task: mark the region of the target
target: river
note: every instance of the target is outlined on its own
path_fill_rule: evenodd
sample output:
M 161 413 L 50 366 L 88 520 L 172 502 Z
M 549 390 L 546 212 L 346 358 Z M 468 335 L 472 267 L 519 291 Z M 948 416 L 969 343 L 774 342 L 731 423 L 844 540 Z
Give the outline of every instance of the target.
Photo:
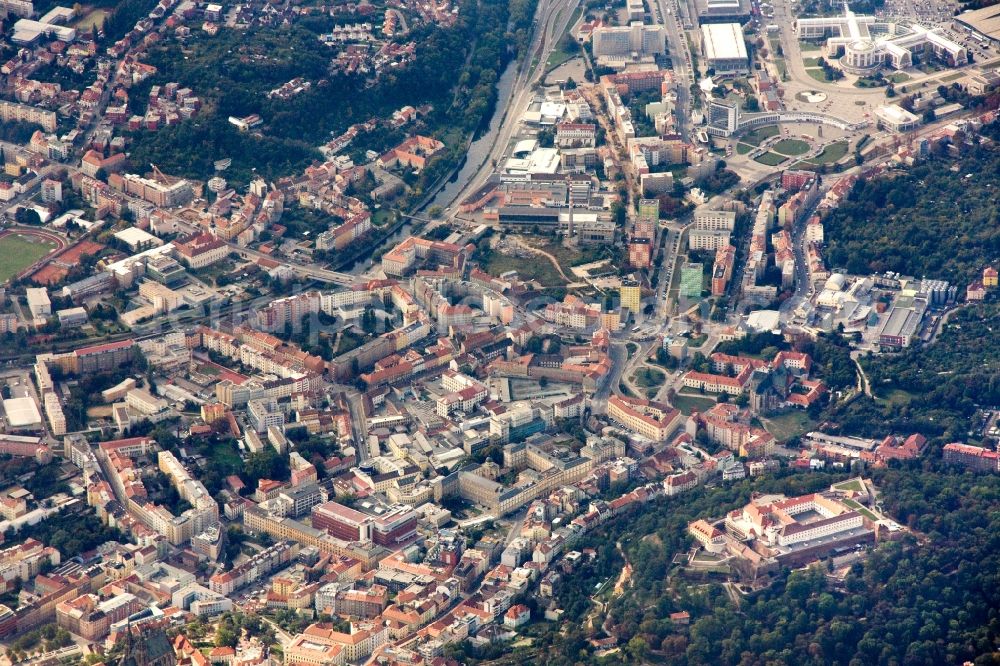
M 487 130 L 472 143 L 466 154 L 466 160 L 456 176 L 451 177 L 424 209 L 439 205 L 442 209 L 451 205 L 453 200 L 478 172 L 484 160 L 488 158 L 500 128 L 511 97 L 511 93 L 518 71 L 517 61 L 513 61 L 508 64 L 500 78 L 497 87 L 498 93 L 496 106 Z
M 497 84 L 498 95 L 497 102 L 487 130 L 473 142 L 466 154 L 466 158 L 460 170 L 448 180 L 432 199 L 422 209 L 427 210 L 434 206 L 446 207 L 451 205 L 452 201 L 478 172 L 484 160 L 488 158 L 510 101 L 512 89 L 516 78 L 518 69 L 516 61 L 512 61 L 505 69 Z M 375 245 L 348 268 L 342 266 L 341 271 L 354 275 L 361 275 L 371 267 L 370 257 L 379 250 L 393 247 L 411 234 L 414 225 L 407 221 L 394 233 L 381 242 Z

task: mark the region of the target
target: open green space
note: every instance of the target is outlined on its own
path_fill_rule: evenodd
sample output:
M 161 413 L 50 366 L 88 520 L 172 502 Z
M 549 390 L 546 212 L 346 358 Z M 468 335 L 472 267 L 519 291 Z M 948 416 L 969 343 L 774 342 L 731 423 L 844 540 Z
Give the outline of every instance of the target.
M 73 27 L 78 30 L 88 30 L 95 27 L 99 29 L 103 26 L 105 20 L 111 12 L 107 9 L 93 9 L 79 20 Z
M 908 81 L 912 78 L 904 72 L 897 72 L 886 78 L 888 78 L 892 83 L 902 83 Z M 957 76 L 959 79 L 964 74 L 959 73 Z
M 703 412 L 710 408 L 715 404 L 715 400 L 705 397 L 691 395 L 682 393 L 677 393 L 670 401 L 671 405 L 682 412 L 683 414 L 688 415 L 695 411 Z
M 737 144 L 736 149 L 737 154 L 744 155 L 750 153 L 755 147 L 742 142 Z
M 634 378 L 634 382 L 638 385 L 644 388 L 657 387 L 662 386 L 665 379 L 665 375 L 662 371 L 648 367 L 644 367 L 637 371 Z
M 815 68 L 806 68 L 806 72 L 810 77 L 819 82 L 824 83 L 830 83 L 826 77 L 823 69 L 817 67 Z
M 879 519 L 876 515 L 859 503 L 850 499 L 844 499 L 844 503 L 857 511 L 872 521 L 878 521 Z
M 804 66 L 808 68 L 817 67 L 819 66 L 819 57 L 804 57 L 803 62 Z
M 799 44 L 800 51 L 805 52 L 814 52 L 821 51 L 822 47 L 818 44 L 811 42 L 804 41 L 800 41 Z
M 829 164 L 836 163 L 847 154 L 849 147 L 848 141 L 838 141 L 824 147 L 820 153 L 808 161 L 808 163 L 817 165 L 824 164 Z
M 1000 346 L 991 343 L 1000 329 L 1000 305 L 993 303 L 966 305 L 951 316 L 933 344 L 907 349 L 899 353 L 864 357 L 860 360 L 871 385 L 876 392 L 877 399 L 860 396 L 848 403 L 833 405 L 822 413 L 823 420 L 837 424 L 839 433 L 879 439 L 888 434 L 902 432 L 920 432 L 935 445 L 956 441 L 962 441 L 978 445 L 990 445 L 969 429 L 980 406 L 1000 404 Z
M 845 482 L 837 484 L 834 487 L 841 490 L 847 491 L 862 492 L 864 489 L 860 480 L 855 478 Z
M 342 331 L 335 352 L 337 356 L 348 352 L 362 345 L 366 341 L 366 336 L 354 330 L 347 328 Z
M 772 150 L 777 153 L 791 157 L 800 155 L 809 151 L 810 147 L 808 142 L 798 139 L 783 139 L 772 146 Z
M 767 152 L 755 158 L 755 161 L 770 166 L 776 166 L 786 161 L 787 157 L 771 152 Z
M 911 393 L 905 390 L 897 388 L 877 389 L 874 392 L 876 398 L 895 406 L 904 407 L 909 404 L 918 397 Z
M 806 411 L 796 410 L 791 410 L 784 413 L 765 418 L 764 423 L 765 427 L 778 441 L 783 442 L 808 432 L 815 427 L 816 422 L 810 419 Z
M 41 238 L 30 236 L 26 236 L 15 233 L 0 237 L 0 283 L 4 283 L 46 255 L 54 246 Z
M 562 286 L 565 282 L 550 261 L 544 257 L 532 256 L 525 257 L 504 255 L 498 252 L 491 252 L 485 261 L 484 268 L 490 275 L 498 276 L 508 271 L 516 271 L 523 280 L 536 280 L 543 286 Z
M 546 68 L 550 70 L 562 64 L 579 55 L 581 51 L 579 45 L 569 32 L 581 16 L 582 7 L 576 7 L 567 24 L 567 31 L 560 39 L 553 51 L 550 53 L 546 63 Z
M 779 127 L 776 125 L 768 125 L 749 132 L 743 136 L 741 140 L 742 142 L 753 146 L 757 146 L 766 139 L 778 135 L 780 131 Z
M 941 77 L 940 81 L 943 83 L 948 83 L 959 79 L 966 75 L 964 72 L 955 72 L 942 77 Z M 904 73 L 899 73 L 893 77 L 895 80 L 895 76 L 901 75 L 906 76 Z M 908 76 L 904 81 L 909 79 Z
M 778 71 L 779 76 L 782 81 L 787 81 L 789 78 L 786 62 L 784 58 L 780 57 L 775 57 L 774 62 L 775 66 Z

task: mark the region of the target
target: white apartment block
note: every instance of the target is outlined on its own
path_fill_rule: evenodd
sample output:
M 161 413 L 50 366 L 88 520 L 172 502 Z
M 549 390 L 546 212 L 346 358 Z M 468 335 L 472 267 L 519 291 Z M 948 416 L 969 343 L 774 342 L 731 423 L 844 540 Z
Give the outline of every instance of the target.
M 721 230 L 732 231 L 735 225 L 736 213 L 733 211 L 727 211 L 704 209 L 700 209 L 695 211 L 693 219 L 693 228 L 697 230 L 712 231 L 717 231 Z

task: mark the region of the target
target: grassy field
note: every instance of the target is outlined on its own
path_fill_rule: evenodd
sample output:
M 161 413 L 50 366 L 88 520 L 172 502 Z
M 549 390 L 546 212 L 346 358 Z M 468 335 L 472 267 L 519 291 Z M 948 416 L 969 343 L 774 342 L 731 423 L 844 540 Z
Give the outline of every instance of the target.
M 550 70 L 581 54 L 580 48 L 575 49 L 571 52 L 562 49 L 563 40 L 561 38 L 559 42 L 550 54 L 546 63 L 546 69 Z M 567 35 L 580 17 L 582 9 L 578 7 L 571 16 L 567 25 Z
M 671 401 L 672 406 L 681 411 L 683 414 L 688 415 L 695 411 L 705 411 L 710 408 L 715 404 L 715 400 L 710 398 L 677 393 Z
M 601 258 L 601 247 L 568 248 L 559 242 L 551 242 L 540 246 L 533 242 L 531 244 L 548 253 L 554 257 L 567 276 L 572 276 L 571 268 L 593 262 Z M 538 260 L 550 263 L 547 257 L 539 256 Z
M 859 503 L 853 500 L 849 499 L 845 499 L 843 503 L 853 508 L 863 515 L 871 520 L 876 521 L 880 519 L 870 511 Z
M 100 28 L 103 24 L 110 11 L 106 9 L 94 9 L 87 14 L 76 23 L 73 27 L 79 30 L 88 29 L 92 27 L 96 27 Z
M 847 491 L 862 492 L 864 489 L 859 479 L 850 479 L 852 480 L 835 485 L 834 487 L 841 490 Z
M 808 68 L 817 67 L 819 66 L 819 57 L 804 57 L 803 62 L 804 66 Z
M 822 83 L 829 83 L 825 76 L 824 70 L 820 68 L 807 68 L 806 71 L 809 76 L 815 80 Z
M 763 420 L 765 427 L 778 441 L 786 441 L 793 437 L 799 436 L 813 429 L 816 424 L 808 416 L 806 412 L 798 410 L 792 410 Z
M 744 155 L 750 153 L 755 147 L 741 142 L 737 144 L 736 149 L 737 154 Z
M 824 147 L 822 151 L 816 156 L 808 161 L 808 163 L 817 165 L 822 164 L 827 164 L 836 163 L 846 155 L 850 146 L 847 141 L 839 141 Z
M 940 81 L 943 83 L 947 83 L 952 82 L 961 78 L 966 74 L 963 72 L 956 72 L 951 74 L 941 77 Z M 903 80 L 909 80 L 910 76 L 909 78 L 905 73 L 897 73 L 891 78 L 895 81 L 896 77 L 901 75 L 908 77 Z
M 15 233 L 0 238 L 0 284 L 4 283 L 46 255 L 55 246 L 37 237 L 20 235 Z
M 774 152 L 791 157 L 801 155 L 809 151 L 810 145 L 805 141 L 798 139 L 783 139 L 775 144 L 772 148 Z
M 778 71 L 780 79 L 783 81 L 789 80 L 787 65 L 785 59 L 781 57 L 774 57 L 774 64 Z
M 635 383 L 640 386 L 645 388 L 662 386 L 665 378 L 664 373 L 658 370 L 650 368 L 642 368 L 636 372 L 635 379 Z
M 877 388 L 874 392 L 877 398 L 886 402 L 902 407 L 908 405 L 918 397 L 914 394 L 901 389 L 878 390 Z
M 542 286 L 560 286 L 566 283 L 548 259 L 541 257 L 519 257 L 503 255 L 498 252 L 492 252 L 484 268 L 491 275 L 498 276 L 507 271 L 516 270 L 521 278 L 525 280 L 537 280 Z
M 800 51 L 805 52 L 814 52 L 821 51 L 822 47 L 819 45 L 811 42 L 801 41 L 799 43 Z
M 757 146 L 763 141 L 768 138 L 778 135 L 780 131 L 778 125 L 768 125 L 752 131 L 743 136 L 741 140 L 742 142 L 753 146 Z
M 372 217 L 372 224 L 376 226 L 382 226 L 393 221 L 395 214 L 391 209 L 383 208 L 375 211 Z
M 897 84 L 905 82 L 910 80 L 912 78 L 904 72 L 896 72 L 887 78 L 892 82 Z M 960 78 L 964 75 L 963 73 L 959 73 L 954 75 L 956 78 Z
M 776 166 L 786 161 L 787 157 L 772 152 L 768 152 L 755 158 L 755 161 L 770 166 Z

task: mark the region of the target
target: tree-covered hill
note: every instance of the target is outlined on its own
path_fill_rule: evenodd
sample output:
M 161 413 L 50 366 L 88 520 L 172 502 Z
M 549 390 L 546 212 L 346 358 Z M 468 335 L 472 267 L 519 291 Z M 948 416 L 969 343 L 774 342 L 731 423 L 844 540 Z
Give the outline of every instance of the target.
M 748 480 L 718 488 L 701 488 L 677 499 L 659 500 L 634 516 L 602 526 L 586 543 L 598 549 L 597 563 L 565 577 L 558 600 L 566 613 L 565 622 L 533 625 L 531 644 L 480 651 L 464 645 L 454 652 L 471 665 L 491 658 L 490 663 L 536 663 L 548 665 L 647 663 L 726 666 L 883 666 L 959 664 L 968 659 L 978 666 L 998 663 L 1000 646 L 1000 475 L 977 476 L 915 467 L 873 471 L 885 511 L 916 532 L 899 542 L 881 545 L 863 561 L 854 564 L 842 583 L 828 577 L 826 566 L 783 573 L 769 588 L 734 599 L 720 584 L 685 580 L 676 574 L 673 558 L 691 546 L 684 527 L 693 518 L 718 515 L 747 501 L 751 490 L 795 494 L 821 489 L 836 477 L 823 473 Z M 595 609 L 590 599 L 597 583 L 616 579 L 623 563 L 617 543 L 632 568 L 631 580 L 621 595 L 613 598 L 605 609 Z M 588 639 L 602 636 L 601 625 L 617 638 L 621 651 L 599 658 Z M 689 627 L 671 625 L 669 614 L 686 610 L 692 618 Z
M 945 279 L 963 286 L 977 277 L 985 265 L 1000 258 L 1000 147 L 983 145 L 966 151 L 953 170 L 954 159 L 947 157 L 932 157 L 908 170 L 858 182 L 844 202 L 824 219 L 828 265 L 856 274 L 890 271 L 912 276 Z

